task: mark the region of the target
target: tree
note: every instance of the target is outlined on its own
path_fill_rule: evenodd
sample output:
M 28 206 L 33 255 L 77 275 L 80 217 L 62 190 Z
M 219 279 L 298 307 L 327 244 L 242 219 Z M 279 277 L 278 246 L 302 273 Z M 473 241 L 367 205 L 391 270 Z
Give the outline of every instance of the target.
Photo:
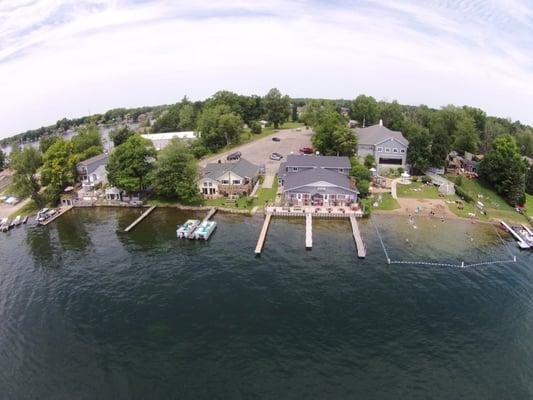
M 5 167 L 6 161 L 4 152 L 0 148 L 0 171 L 3 171 Z
M 528 194 L 533 195 L 533 164 L 532 164 L 529 169 L 527 178 L 526 187 L 526 191 Z
M 30 145 L 23 150 L 14 149 L 11 155 L 10 167 L 14 170 L 13 183 L 15 192 L 18 196 L 23 197 L 31 196 L 32 200 L 41 208 L 44 204 L 44 200 L 40 193 L 41 187 L 38 178 L 37 172 L 42 164 L 42 159 L 41 154 Z
M 260 123 L 257 121 L 252 121 L 250 124 L 250 129 L 253 134 L 259 134 L 262 132 L 262 128 Z
M 364 166 L 369 169 L 375 166 L 375 158 L 373 154 L 367 154 L 364 160 Z
M 153 167 L 152 162 L 156 154 L 151 142 L 143 138 L 140 135 L 136 134 L 129 138 L 122 144 L 116 147 L 110 155 L 107 167 L 108 179 L 111 184 L 130 193 L 141 191 L 147 183 L 147 177 Z
M 152 182 L 155 192 L 161 196 L 176 198 L 181 201 L 186 202 L 191 202 L 198 199 L 199 193 L 196 181 L 198 170 L 195 158 L 191 153 L 188 147 L 184 146 L 182 142 L 178 139 L 174 139 L 158 154 L 158 158 L 155 163 Z
M 302 122 L 304 122 L 306 126 L 315 127 L 319 124 L 320 118 L 327 114 L 327 112 L 336 112 L 334 105 L 331 101 L 321 100 L 313 100 L 311 99 L 306 102 L 301 118 Z
M 475 153 L 477 150 L 479 141 L 479 137 L 476 128 L 475 122 L 473 118 L 469 116 L 465 116 L 458 121 L 455 136 L 454 146 L 456 150 L 462 153 L 466 152 Z
M 449 135 L 441 118 L 434 118 L 430 125 L 429 131 L 431 138 L 431 154 L 429 160 L 429 165 L 436 167 L 445 167 L 447 157 L 451 149 L 452 139 Z
M 372 179 L 372 173 L 363 165 L 358 162 L 356 158 L 352 158 L 352 167 L 350 172 L 350 176 L 354 177 L 360 196 L 363 197 L 367 196 L 369 192 L 369 184 Z
M 350 157 L 354 155 L 357 147 L 357 138 L 353 130 L 342 124 L 339 124 L 336 128 L 333 134 L 335 142 L 335 146 L 334 150 L 337 156 L 346 156 Z
M 88 158 L 103 152 L 103 148 L 99 129 L 93 121 L 77 129 L 78 134 L 71 139 L 74 154 L 78 155 L 77 159 L 81 161 Z
M 383 120 L 383 125 L 393 130 L 401 130 L 403 124 L 404 118 L 402 112 L 401 107 L 396 100 L 390 103 L 382 101 L 378 103 L 379 114 L 379 118 Z
M 431 138 L 427 129 L 416 125 L 410 125 L 408 129 L 409 133 L 409 146 L 407 154 L 407 160 L 415 172 L 424 173 L 430 165 L 430 160 L 432 155 L 431 150 Z
M 287 96 L 282 96 L 279 90 L 275 88 L 272 88 L 263 99 L 263 104 L 266 115 L 267 120 L 274 125 L 275 128 L 277 128 L 282 124 L 287 121 L 290 115 L 290 98 Z
M 511 135 L 505 134 L 495 139 L 491 149 L 484 157 L 479 165 L 479 174 L 481 179 L 494 188 L 500 194 L 512 205 L 522 204 L 524 199 L 525 186 L 526 182 L 527 164 L 522 158 L 517 144 L 515 140 Z
M 369 126 L 377 123 L 378 121 L 379 109 L 377 101 L 371 96 L 367 96 L 362 94 L 357 97 L 351 104 L 351 114 L 352 118 L 356 120 L 364 126 Z
M 54 144 L 60 137 L 55 135 L 46 135 L 48 136 L 43 136 L 40 138 L 39 145 L 39 149 L 43 155 L 46 152 L 50 146 Z
M 74 182 L 76 177 L 75 160 L 73 156 L 73 143 L 59 138 L 47 151 L 43 157 L 43 165 L 41 171 L 41 182 L 46 188 L 47 197 L 49 202 L 56 203 L 59 195 L 64 188 Z
M 135 132 L 126 125 L 124 125 L 110 132 L 109 136 L 110 138 L 113 142 L 115 147 L 120 145 L 125 142 L 128 138 L 135 134 Z
M 218 105 L 214 107 L 204 109 L 198 120 L 198 129 L 202 143 L 209 151 L 214 151 L 230 144 L 231 143 L 239 143 L 243 122 L 241 118 L 230 110 L 228 106 L 222 105 Z

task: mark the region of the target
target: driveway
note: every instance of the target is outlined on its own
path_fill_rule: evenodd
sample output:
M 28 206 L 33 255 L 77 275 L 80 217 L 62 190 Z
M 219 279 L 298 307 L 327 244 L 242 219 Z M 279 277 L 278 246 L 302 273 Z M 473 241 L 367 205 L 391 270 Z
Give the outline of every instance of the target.
M 209 163 L 215 163 L 219 160 L 225 163 L 227 155 L 239 151 L 242 153 L 242 157 L 255 164 L 265 167 L 265 183 L 271 187 L 274 175 L 278 172 L 280 163 L 286 159 L 287 155 L 292 153 L 299 154 L 299 149 L 303 147 L 312 147 L 311 142 L 312 131 L 302 127 L 299 131 L 295 129 L 285 129 L 268 136 L 263 137 L 257 140 L 236 147 L 231 150 L 199 161 L 199 165 L 202 167 Z M 270 155 L 274 152 L 280 153 L 284 158 L 280 161 L 270 160 Z M 278 142 L 272 140 L 273 136 L 282 139 Z

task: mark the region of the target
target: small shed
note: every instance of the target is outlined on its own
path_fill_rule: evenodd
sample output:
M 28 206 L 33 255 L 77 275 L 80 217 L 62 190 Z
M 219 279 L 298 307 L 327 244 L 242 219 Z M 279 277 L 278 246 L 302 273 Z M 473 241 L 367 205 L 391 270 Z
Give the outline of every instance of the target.
M 438 190 L 440 194 L 442 194 L 446 196 L 454 195 L 455 193 L 454 185 L 448 182 L 445 182 L 440 185 Z

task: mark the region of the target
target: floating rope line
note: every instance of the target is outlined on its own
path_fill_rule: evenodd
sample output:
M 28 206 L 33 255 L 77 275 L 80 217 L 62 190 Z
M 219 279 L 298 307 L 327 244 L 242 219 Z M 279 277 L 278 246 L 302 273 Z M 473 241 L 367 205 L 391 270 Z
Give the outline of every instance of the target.
M 445 267 L 454 268 L 466 268 L 482 266 L 512 262 L 516 262 L 516 256 L 514 256 L 501 236 L 494 226 L 493 227 L 497 235 L 500 239 L 505 248 L 510 255 L 511 259 L 495 261 L 480 262 L 476 263 L 468 264 L 465 264 L 464 260 L 461 264 L 443 263 L 433 262 L 417 261 L 413 261 L 391 260 L 388 253 L 385 245 L 379 230 L 376 224 L 372 221 L 379 239 L 388 263 L 389 264 L 401 264 L 433 266 Z

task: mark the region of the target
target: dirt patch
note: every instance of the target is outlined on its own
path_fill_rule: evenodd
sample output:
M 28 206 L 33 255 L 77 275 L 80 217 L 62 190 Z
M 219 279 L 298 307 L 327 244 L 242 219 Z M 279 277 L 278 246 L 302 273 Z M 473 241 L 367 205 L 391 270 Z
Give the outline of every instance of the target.
M 409 215 L 430 216 L 450 218 L 457 218 L 457 216 L 450 211 L 444 200 L 436 199 L 427 199 L 405 198 L 400 198 L 396 201 L 400 204 L 400 208 L 389 212 L 399 215 Z M 417 208 L 419 212 L 416 212 Z

